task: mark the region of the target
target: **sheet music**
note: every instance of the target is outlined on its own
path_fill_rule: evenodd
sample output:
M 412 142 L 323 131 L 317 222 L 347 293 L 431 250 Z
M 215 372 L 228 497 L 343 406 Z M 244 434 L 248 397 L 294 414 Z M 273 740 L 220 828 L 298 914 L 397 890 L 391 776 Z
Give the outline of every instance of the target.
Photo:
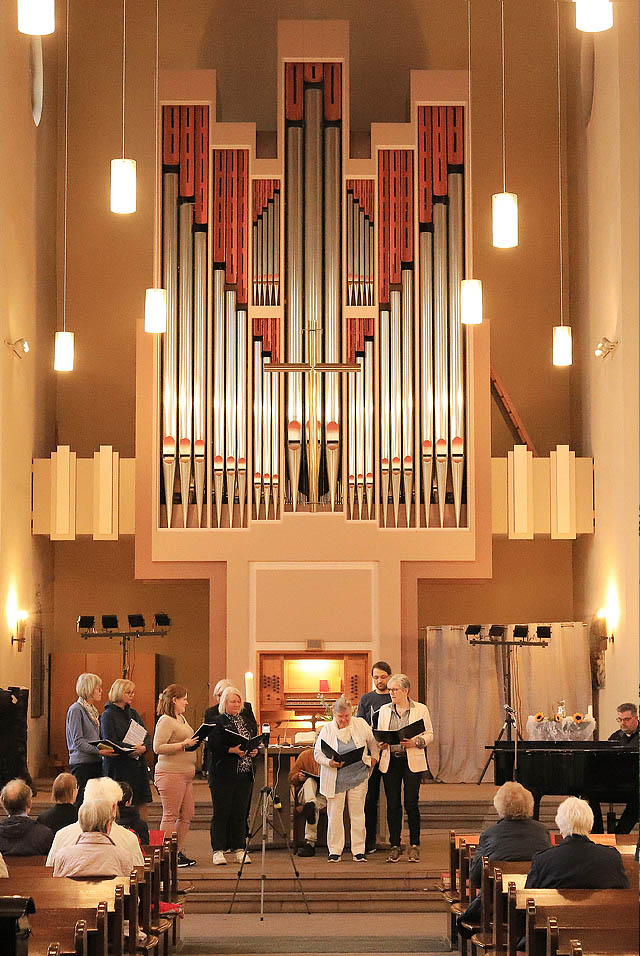
M 123 739 L 123 743 L 133 746 L 144 743 L 147 733 L 146 729 L 136 721 L 132 719 L 128 729 Z

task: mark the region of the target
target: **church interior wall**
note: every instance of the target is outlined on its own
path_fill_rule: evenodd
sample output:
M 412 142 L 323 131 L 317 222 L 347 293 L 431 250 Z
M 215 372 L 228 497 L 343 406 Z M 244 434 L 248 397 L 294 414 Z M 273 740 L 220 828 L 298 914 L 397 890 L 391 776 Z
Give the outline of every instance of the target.
M 0 7 L 0 61 L 2 65 L 0 108 L 3 119 L 0 140 L 0 233 L 0 471 L 0 685 L 30 686 L 31 676 L 31 626 L 43 627 L 44 655 L 50 647 L 53 617 L 53 547 L 48 540 L 31 537 L 31 460 L 34 455 L 48 454 L 55 443 L 55 390 L 51 354 L 55 317 L 56 289 L 56 93 L 55 74 L 56 38 L 43 37 L 44 63 L 44 110 L 39 128 L 35 126 L 32 115 L 29 82 L 30 39 L 15 32 L 15 6 L 3 3 Z M 44 760 L 46 752 L 46 716 L 29 721 L 31 760 L 33 768 Z M 28 610 L 27 641 L 21 654 L 10 641 L 16 610 Z M 31 350 L 19 359 L 4 343 L 26 338 Z
M 575 384 L 572 409 L 572 445 L 578 454 L 593 456 L 595 464 L 596 527 L 594 536 L 577 540 L 573 546 L 575 613 L 588 622 L 604 607 L 608 631 L 615 639 L 606 652 L 606 683 L 599 693 L 600 713 L 608 716 L 607 734 L 616 729 L 614 711 L 618 703 L 638 697 L 638 158 L 638 17 L 633 6 L 618 4 L 614 28 L 591 39 L 574 37 L 568 53 L 570 269 L 571 318 L 575 328 Z M 604 359 L 594 358 L 593 349 L 602 336 L 621 342 L 615 352 Z

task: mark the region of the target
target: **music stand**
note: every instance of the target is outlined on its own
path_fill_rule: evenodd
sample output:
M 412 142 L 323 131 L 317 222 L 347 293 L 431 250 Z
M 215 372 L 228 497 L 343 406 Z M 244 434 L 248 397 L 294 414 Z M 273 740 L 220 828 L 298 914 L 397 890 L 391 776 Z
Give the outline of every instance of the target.
M 517 773 L 517 740 L 522 738 L 518 731 L 515 719 L 517 714 L 512 707 L 512 655 L 514 647 L 543 647 L 548 645 L 551 634 L 550 626 L 542 625 L 537 627 L 535 637 L 530 638 L 528 625 L 515 625 L 511 639 L 506 639 L 506 625 L 491 625 L 485 637 L 482 625 L 470 625 L 464 630 L 469 644 L 500 646 L 503 664 L 503 681 L 505 704 L 505 720 L 496 741 L 501 740 L 505 734 L 508 741 L 512 741 L 512 726 L 515 727 L 514 760 L 514 780 Z M 492 750 L 487 760 L 477 783 L 481 784 L 491 761 L 495 757 Z
M 260 921 L 264 921 L 264 898 L 266 878 L 266 851 L 267 827 L 270 827 L 274 834 L 284 837 L 288 854 L 294 873 L 299 892 L 303 899 L 307 914 L 310 915 L 309 905 L 302 885 L 291 848 L 288 833 L 282 821 L 280 803 L 274 792 L 274 788 L 268 785 L 268 757 L 269 729 L 268 725 L 263 725 L 263 743 L 264 747 L 263 760 L 263 778 L 264 784 L 260 792 L 260 800 L 256 807 L 246 838 L 244 852 L 229 908 L 228 913 L 232 911 L 248 853 L 250 842 L 257 833 L 261 833 L 260 913 Z M 279 828 L 274 825 L 277 819 Z

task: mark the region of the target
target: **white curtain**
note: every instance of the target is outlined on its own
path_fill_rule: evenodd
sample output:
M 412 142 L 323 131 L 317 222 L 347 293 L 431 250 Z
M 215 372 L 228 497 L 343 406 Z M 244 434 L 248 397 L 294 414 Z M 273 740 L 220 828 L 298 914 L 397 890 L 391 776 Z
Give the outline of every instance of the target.
M 498 646 L 468 644 L 465 634 L 466 625 L 428 627 L 426 633 L 426 700 L 434 725 L 434 741 L 428 751 L 429 767 L 434 777 L 446 783 L 477 782 L 488 757 L 485 747 L 497 738 L 505 718 L 502 649 Z M 563 698 L 566 703 L 567 713 L 584 712 L 591 702 L 591 685 L 588 641 L 585 627 L 580 623 L 563 624 L 553 623 L 551 639 L 546 647 L 538 646 L 515 648 L 512 658 L 512 703 L 523 729 L 528 715 L 541 710 L 550 714 L 552 705 Z M 491 767 L 484 779 L 488 783 L 494 778 Z M 537 624 L 529 624 L 529 634 L 534 636 Z M 507 628 L 505 637 L 512 636 L 512 625 Z

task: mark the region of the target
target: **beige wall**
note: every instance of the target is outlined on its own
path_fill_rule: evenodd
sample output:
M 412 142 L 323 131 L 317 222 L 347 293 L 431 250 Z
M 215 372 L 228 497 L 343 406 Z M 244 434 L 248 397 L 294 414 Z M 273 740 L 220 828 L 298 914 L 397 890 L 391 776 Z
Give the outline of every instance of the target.
M 31 114 L 29 83 L 30 39 L 17 33 L 16 4 L 0 4 L 0 59 L 3 77 L 0 86 L 0 114 L 3 120 L 0 141 L 0 468 L 0 685 L 30 686 L 31 640 L 21 654 L 10 642 L 6 605 L 13 601 L 29 612 L 29 623 L 43 625 L 46 653 L 51 644 L 53 551 L 48 540 L 31 538 L 31 457 L 49 453 L 54 440 L 54 387 L 52 367 L 53 334 L 55 327 L 55 249 L 56 197 L 55 166 L 56 106 L 55 75 L 56 38 L 44 38 L 45 90 L 44 111 L 40 127 L 36 129 Z M 46 716 L 29 722 L 29 764 L 33 772 L 41 765 L 46 752 Z M 21 337 L 28 339 L 32 351 L 20 361 L 3 343 Z
M 573 405 L 573 444 L 577 453 L 594 456 L 596 484 L 596 531 L 594 537 L 578 540 L 574 546 L 575 614 L 587 621 L 602 607 L 609 608 L 609 631 L 616 635 L 606 654 L 606 685 L 598 697 L 603 735 L 615 730 L 615 706 L 623 700 L 638 700 L 638 145 L 638 12 L 635 5 L 616 4 L 614 30 L 577 42 L 577 37 L 569 52 L 568 75 L 575 80 L 570 89 L 569 136 L 570 149 L 571 277 L 572 320 L 575 327 L 577 387 Z M 621 341 L 616 352 L 604 360 L 595 359 L 592 351 L 601 335 Z M 594 61 L 592 109 L 589 62 Z

